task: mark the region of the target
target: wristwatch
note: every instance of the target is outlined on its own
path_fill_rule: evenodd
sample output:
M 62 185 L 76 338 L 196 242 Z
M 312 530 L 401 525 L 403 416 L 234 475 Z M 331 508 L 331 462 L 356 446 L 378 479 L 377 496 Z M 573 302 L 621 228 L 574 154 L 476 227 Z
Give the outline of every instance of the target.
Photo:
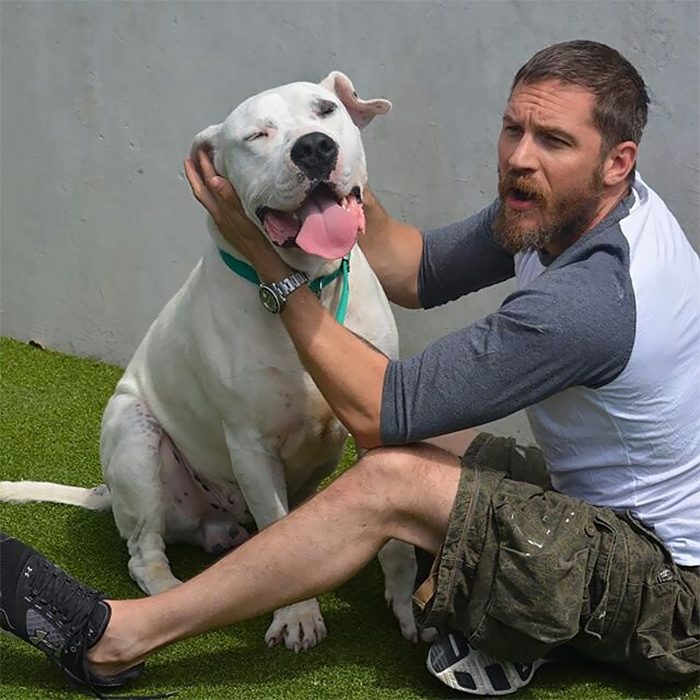
M 294 291 L 304 284 L 308 283 L 310 279 L 308 275 L 301 271 L 296 271 L 285 278 L 278 282 L 270 283 L 261 282 L 259 286 L 259 297 L 265 309 L 272 313 L 279 313 L 284 307 L 287 297 Z

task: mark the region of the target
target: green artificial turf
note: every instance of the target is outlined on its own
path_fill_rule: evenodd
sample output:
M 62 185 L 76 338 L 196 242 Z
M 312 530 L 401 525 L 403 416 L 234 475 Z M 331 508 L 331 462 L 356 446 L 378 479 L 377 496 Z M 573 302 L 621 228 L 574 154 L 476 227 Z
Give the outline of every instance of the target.
M 403 639 L 383 600 L 381 573 L 376 561 L 333 594 L 323 596 L 320 602 L 330 634 L 317 648 L 296 655 L 283 648 L 266 649 L 263 639 L 269 616 L 174 645 L 149 659 L 145 676 L 133 689 L 137 695 L 176 689 L 180 700 L 332 699 L 393 700 L 464 697 L 438 685 L 424 669 L 425 645 L 414 646 Z M 101 482 L 97 440 L 102 410 L 120 374 L 120 368 L 39 349 L 4 338 L 0 342 L 0 473 L 3 479 L 49 480 L 87 486 Z M 95 513 L 68 506 L 49 504 L 16 505 L 0 504 L 0 527 L 41 550 L 69 572 L 116 598 L 142 595 L 127 574 L 127 549 L 118 535 L 110 513 Z M 700 698 L 697 688 L 661 689 L 638 683 L 605 666 L 580 661 L 555 663 L 541 669 L 530 686 L 519 693 L 518 698 L 614 699 L 619 698 Z M 68 698 L 77 696 L 40 653 L 10 637 L 0 637 L 0 699 Z M 168 552 L 176 576 L 189 578 L 213 560 L 191 546 L 170 546 Z M 353 455 L 348 449 L 345 464 L 346 468 Z

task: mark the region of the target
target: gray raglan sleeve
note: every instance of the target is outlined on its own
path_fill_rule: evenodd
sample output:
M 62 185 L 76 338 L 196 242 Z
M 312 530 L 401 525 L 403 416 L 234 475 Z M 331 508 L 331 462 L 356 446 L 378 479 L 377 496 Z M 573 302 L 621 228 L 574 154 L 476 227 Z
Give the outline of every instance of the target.
M 423 250 L 418 279 L 418 293 L 421 304 L 425 309 L 443 304 L 470 293 L 510 278 L 514 275 L 514 261 L 512 256 L 496 244 L 492 235 L 492 225 L 497 213 L 499 204 L 497 199 L 492 205 L 470 218 L 444 227 L 423 232 Z
M 634 339 L 635 312 L 633 295 L 619 290 L 630 288 L 619 268 L 604 264 L 592 273 L 587 264 L 577 269 L 551 270 L 531 285 L 508 296 L 498 311 L 438 340 L 414 357 L 390 363 L 385 374 L 381 418 L 381 436 L 383 444 L 402 444 L 486 423 L 538 402 L 557 392 L 576 385 L 601 386 L 615 378 L 626 366 Z

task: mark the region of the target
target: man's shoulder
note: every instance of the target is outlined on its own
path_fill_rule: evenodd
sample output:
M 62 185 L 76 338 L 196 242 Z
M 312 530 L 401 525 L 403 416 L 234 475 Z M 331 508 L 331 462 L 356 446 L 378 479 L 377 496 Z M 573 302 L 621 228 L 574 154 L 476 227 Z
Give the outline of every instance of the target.
M 569 296 L 575 297 L 578 303 L 589 305 L 593 308 L 608 296 L 618 297 L 621 289 L 629 288 L 630 282 L 630 247 L 617 219 L 601 225 L 583 236 L 554 260 L 548 260 L 537 252 L 530 250 L 515 255 L 515 269 L 520 291 L 531 288 L 553 299 Z
M 472 217 L 443 227 L 424 231 L 424 242 L 418 281 L 419 298 L 424 309 L 433 307 L 513 277 L 513 257 L 496 244 L 492 235 L 492 224 L 500 204 L 496 201 Z
M 636 318 L 634 291 L 629 273 L 629 256 L 622 234 L 613 234 L 614 241 L 587 246 L 565 264 L 543 266 L 536 254 L 520 256 L 516 263 L 519 273 L 519 288 L 506 299 L 501 308 L 504 313 L 514 315 L 527 321 L 523 327 L 537 329 L 559 339 L 558 346 L 574 351 L 579 358 L 589 357 L 591 365 L 599 365 L 608 357 L 619 357 L 618 367 L 622 366 L 628 357 L 634 341 Z

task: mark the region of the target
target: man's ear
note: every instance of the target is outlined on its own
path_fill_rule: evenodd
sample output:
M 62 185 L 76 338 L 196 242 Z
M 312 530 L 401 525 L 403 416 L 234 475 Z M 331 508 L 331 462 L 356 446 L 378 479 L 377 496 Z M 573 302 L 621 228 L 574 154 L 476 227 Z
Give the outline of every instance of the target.
M 199 151 L 203 150 L 207 152 L 217 173 L 223 177 L 228 178 L 223 158 L 222 150 L 220 144 L 220 136 L 222 124 L 208 126 L 195 137 L 191 147 L 190 156 L 194 161 L 198 169 L 199 167 L 198 157 Z
M 392 106 L 390 101 L 380 98 L 365 100 L 359 98 L 349 78 L 341 72 L 333 71 L 321 81 L 321 85 L 336 94 L 346 108 L 355 124 L 361 129 L 368 125 L 374 117 L 388 113 Z
M 614 146 L 606 157 L 603 166 L 603 181 L 606 186 L 615 186 L 622 182 L 626 181 L 636 162 L 638 147 L 633 141 L 625 141 Z

